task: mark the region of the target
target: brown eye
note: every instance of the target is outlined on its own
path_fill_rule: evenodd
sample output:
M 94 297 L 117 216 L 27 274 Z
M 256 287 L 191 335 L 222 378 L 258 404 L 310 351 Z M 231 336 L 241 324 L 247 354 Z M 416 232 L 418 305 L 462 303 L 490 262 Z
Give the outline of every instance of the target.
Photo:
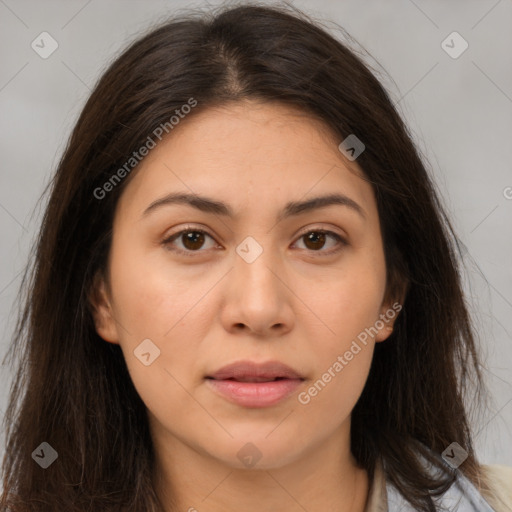
M 209 238 L 214 241 L 213 237 L 203 230 L 198 228 L 190 228 L 177 232 L 166 239 L 161 243 L 172 251 L 189 256 L 193 256 L 197 253 L 204 252 L 209 248 L 204 249 L 206 239 Z M 304 240 L 305 250 L 309 252 L 315 252 L 327 256 L 337 252 L 349 244 L 339 235 L 331 231 L 319 229 L 317 230 L 311 230 L 302 234 L 298 240 Z M 334 239 L 335 243 L 331 244 L 335 248 L 330 250 L 322 250 L 327 244 L 330 239 Z M 182 247 L 175 245 L 179 242 Z M 214 247 L 214 244 L 208 248 Z
M 325 233 L 317 232 L 312 232 L 304 236 L 305 240 L 306 240 L 305 244 L 309 249 L 316 250 L 321 249 L 325 245 L 326 237 Z
M 190 250 L 196 250 L 201 248 L 204 243 L 205 237 L 204 233 L 196 231 L 191 231 L 185 233 L 181 235 L 181 239 L 185 247 Z
M 183 254 L 190 255 L 195 252 L 204 252 L 200 250 L 204 246 L 206 238 L 213 239 L 207 232 L 201 229 L 195 228 L 193 229 L 186 229 L 172 235 L 162 242 L 164 246 L 169 246 L 169 249 Z M 176 242 L 181 242 L 182 247 L 172 247 Z
M 347 245 L 346 241 L 336 233 L 330 231 L 318 229 L 320 230 L 311 230 L 301 235 L 299 240 L 304 240 L 304 244 L 307 250 L 315 252 L 330 254 L 334 253 L 341 249 L 343 246 Z M 329 238 L 332 238 L 338 243 L 333 245 L 339 247 L 332 250 L 322 250 Z

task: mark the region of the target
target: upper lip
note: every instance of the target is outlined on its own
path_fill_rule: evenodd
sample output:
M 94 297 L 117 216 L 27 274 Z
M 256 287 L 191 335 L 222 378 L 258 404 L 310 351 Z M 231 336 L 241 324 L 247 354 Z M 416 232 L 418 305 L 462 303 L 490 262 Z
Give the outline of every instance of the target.
M 259 363 L 252 361 L 238 361 L 233 363 L 226 365 L 207 377 L 217 380 L 224 380 L 229 379 L 249 381 L 273 380 L 277 378 L 298 379 L 303 380 L 303 377 L 297 372 L 285 364 L 278 361 L 271 361 L 263 363 Z

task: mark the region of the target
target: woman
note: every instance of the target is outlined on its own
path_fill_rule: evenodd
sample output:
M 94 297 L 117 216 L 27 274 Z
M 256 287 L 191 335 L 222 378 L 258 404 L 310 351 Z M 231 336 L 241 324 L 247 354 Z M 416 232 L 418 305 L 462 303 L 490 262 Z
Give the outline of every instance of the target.
M 188 17 L 170 21 L 133 43 L 104 73 L 83 110 L 56 173 L 39 238 L 24 311 L 20 317 L 12 352 L 19 355 L 19 367 L 6 420 L 8 444 L 4 464 L 4 492 L 1 510 L 245 511 L 510 510 L 512 481 L 508 468 L 488 468 L 477 463 L 463 398 L 470 383 L 478 394 L 481 384 L 476 347 L 459 280 L 452 232 L 423 163 L 387 94 L 363 63 L 347 48 L 298 11 L 252 6 L 225 9 L 210 18 Z

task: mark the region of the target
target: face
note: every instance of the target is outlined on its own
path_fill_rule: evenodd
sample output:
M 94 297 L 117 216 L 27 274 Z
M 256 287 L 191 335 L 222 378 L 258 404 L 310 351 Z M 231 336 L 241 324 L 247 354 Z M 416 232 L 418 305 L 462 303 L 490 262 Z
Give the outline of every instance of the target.
M 367 380 L 374 344 L 388 338 L 392 304 L 385 304 L 386 269 L 375 197 L 356 163 L 347 161 L 337 147 L 340 142 L 318 122 L 285 106 L 247 102 L 206 110 L 183 121 L 145 157 L 120 197 L 115 214 L 108 272 L 108 287 L 100 283 L 95 316 L 96 330 L 105 341 L 120 345 L 135 387 L 147 407 L 153 439 L 158 446 L 181 447 L 233 467 L 243 467 L 253 455 L 261 468 L 271 468 L 294 462 L 320 446 L 348 443 L 351 412 Z M 220 376 L 216 371 L 238 361 L 262 364 L 279 361 L 297 374 L 287 374 L 281 366 L 239 368 Z M 216 201 L 192 204 L 171 201 L 154 203 L 171 194 L 181 193 Z M 297 207 L 299 203 L 334 194 L 341 196 L 335 203 Z

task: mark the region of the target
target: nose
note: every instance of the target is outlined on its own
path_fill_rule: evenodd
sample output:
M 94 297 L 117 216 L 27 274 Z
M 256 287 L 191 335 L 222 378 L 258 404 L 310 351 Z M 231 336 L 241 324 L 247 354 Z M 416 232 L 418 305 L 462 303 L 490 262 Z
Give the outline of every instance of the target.
M 237 254 L 235 260 L 233 269 L 229 274 L 221 317 L 225 329 L 233 333 L 238 333 L 244 330 L 253 335 L 266 338 L 282 335 L 290 331 L 293 327 L 294 318 L 292 301 L 293 297 L 290 287 L 286 282 L 286 272 L 275 257 L 271 257 L 271 250 L 264 250 L 254 259 L 245 259 Z

